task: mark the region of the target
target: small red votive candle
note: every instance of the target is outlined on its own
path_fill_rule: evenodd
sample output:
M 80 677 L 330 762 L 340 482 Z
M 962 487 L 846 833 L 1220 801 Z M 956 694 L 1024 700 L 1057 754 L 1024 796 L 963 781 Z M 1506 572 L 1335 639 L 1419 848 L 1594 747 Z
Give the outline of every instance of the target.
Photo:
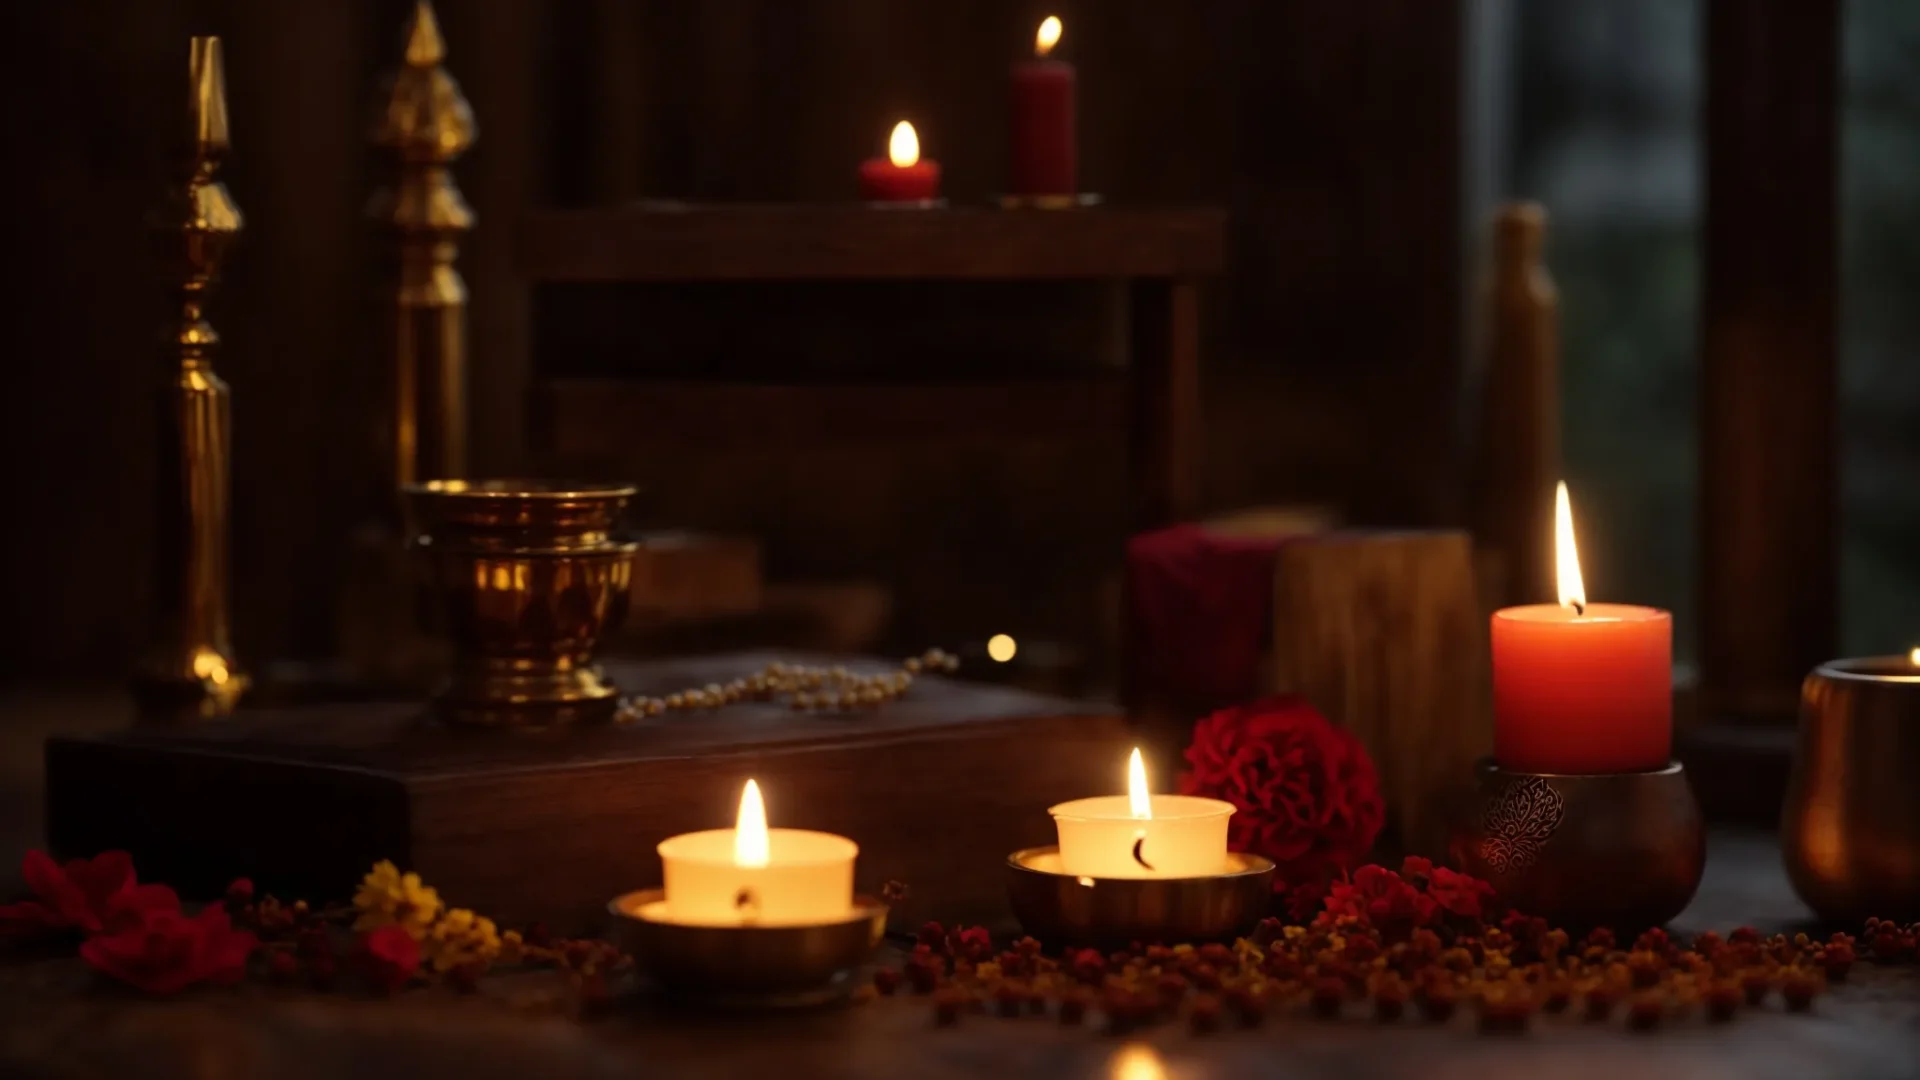
M 1643 606 L 1586 603 L 1575 546 L 1568 495 L 1563 482 L 1557 496 L 1556 548 L 1561 602 L 1508 608 L 1495 612 L 1491 620 L 1496 762 L 1501 768 L 1518 772 L 1592 775 L 1652 770 L 1667 766 L 1672 752 L 1671 614 Z
M 860 198 L 870 202 L 924 202 L 938 198 L 940 181 L 940 168 L 937 162 L 921 159 L 917 133 L 909 122 L 902 120 L 894 128 L 889 139 L 888 158 L 867 160 L 859 167 Z
M 1069 195 L 1077 192 L 1076 73 L 1072 65 L 1049 57 L 1062 34 L 1062 23 L 1057 17 L 1047 16 L 1036 33 L 1034 59 L 1014 65 L 1011 79 L 1007 194 L 1016 196 Z

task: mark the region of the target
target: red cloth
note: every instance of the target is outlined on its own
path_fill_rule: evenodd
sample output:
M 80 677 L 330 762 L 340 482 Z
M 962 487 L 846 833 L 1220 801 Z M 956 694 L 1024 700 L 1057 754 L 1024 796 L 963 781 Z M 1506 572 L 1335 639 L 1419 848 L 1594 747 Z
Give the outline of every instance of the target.
M 1124 634 L 1126 653 L 1125 674 L 1128 704 L 1164 704 L 1206 712 L 1258 696 L 1261 661 L 1270 644 L 1275 553 L 1286 537 L 1230 537 L 1213 533 L 1194 523 L 1137 535 L 1129 541 L 1126 560 Z

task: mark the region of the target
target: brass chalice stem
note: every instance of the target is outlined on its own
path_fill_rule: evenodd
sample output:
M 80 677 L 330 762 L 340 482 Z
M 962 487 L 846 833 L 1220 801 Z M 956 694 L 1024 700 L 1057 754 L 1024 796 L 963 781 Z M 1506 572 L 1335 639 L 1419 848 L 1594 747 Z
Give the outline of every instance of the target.
M 228 557 L 231 444 L 229 390 L 213 369 L 219 337 L 204 316 L 204 307 L 216 283 L 227 249 L 242 227 L 242 216 L 215 174 L 229 146 L 221 45 L 218 37 L 194 37 L 190 45 L 190 139 L 182 184 L 171 193 L 155 220 L 156 236 L 172 287 L 178 291 L 179 319 L 168 333 L 168 377 L 162 397 L 158 463 L 158 573 L 159 639 L 136 675 L 136 694 L 145 706 L 197 716 L 219 716 L 230 712 L 248 683 L 233 655 L 229 624 Z

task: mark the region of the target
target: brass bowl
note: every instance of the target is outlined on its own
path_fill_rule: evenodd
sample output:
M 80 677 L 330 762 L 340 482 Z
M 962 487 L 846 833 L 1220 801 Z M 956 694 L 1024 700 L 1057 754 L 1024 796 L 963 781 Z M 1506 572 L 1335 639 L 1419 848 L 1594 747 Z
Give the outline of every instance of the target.
M 618 691 L 591 662 L 602 637 L 623 622 L 629 606 L 635 543 L 613 539 L 613 531 L 635 489 L 624 485 L 565 484 L 543 481 L 437 481 L 407 486 L 424 627 L 449 642 L 453 655 L 450 677 L 433 702 L 436 713 L 449 724 L 483 727 L 546 727 L 611 720 L 618 704 Z
M 1920 669 L 1904 657 L 1833 661 L 1810 672 L 1802 687 L 1799 743 L 1783 812 L 1782 835 L 1784 863 L 1797 894 L 1823 919 L 1856 923 L 1873 916 L 1903 920 L 1920 918 L 1920 750 Z
M 1191 878 L 1099 879 L 1068 875 L 1059 868 L 1057 845 L 1019 850 L 1008 856 L 1006 867 L 1008 893 L 1012 910 L 1026 932 L 1048 944 L 1115 948 L 1132 943 L 1178 943 L 1228 940 L 1249 929 L 1270 910 L 1275 864 L 1259 855 L 1229 854 L 1229 868 L 1219 875 Z
M 843 999 L 852 991 L 854 974 L 871 956 L 884 935 L 888 907 L 871 896 L 855 896 L 853 913 L 838 922 L 801 926 L 710 926 L 673 923 L 654 917 L 648 906 L 664 902 L 664 889 L 649 889 L 621 895 L 609 904 L 615 942 L 634 956 L 638 967 L 674 999 L 721 1008 L 769 1008 L 813 1006 Z
M 1453 825 L 1451 853 L 1458 868 L 1493 885 L 1503 903 L 1553 922 L 1581 928 L 1602 926 L 1631 929 L 1663 925 L 1679 914 L 1694 897 L 1705 866 L 1705 835 L 1703 821 L 1680 762 L 1644 772 L 1589 775 L 1523 773 L 1502 769 L 1489 758 L 1476 765 L 1477 785 L 1473 800 Z

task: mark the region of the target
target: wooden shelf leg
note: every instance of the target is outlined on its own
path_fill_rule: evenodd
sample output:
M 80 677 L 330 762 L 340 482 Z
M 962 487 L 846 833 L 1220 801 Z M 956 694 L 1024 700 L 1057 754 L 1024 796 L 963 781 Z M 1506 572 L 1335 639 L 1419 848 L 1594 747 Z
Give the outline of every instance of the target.
M 1131 287 L 1130 324 L 1132 406 L 1131 449 L 1134 494 L 1133 521 L 1136 528 L 1147 529 L 1193 518 L 1198 511 L 1199 339 L 1197 284 L 1189 279 L 1135 281 Z

